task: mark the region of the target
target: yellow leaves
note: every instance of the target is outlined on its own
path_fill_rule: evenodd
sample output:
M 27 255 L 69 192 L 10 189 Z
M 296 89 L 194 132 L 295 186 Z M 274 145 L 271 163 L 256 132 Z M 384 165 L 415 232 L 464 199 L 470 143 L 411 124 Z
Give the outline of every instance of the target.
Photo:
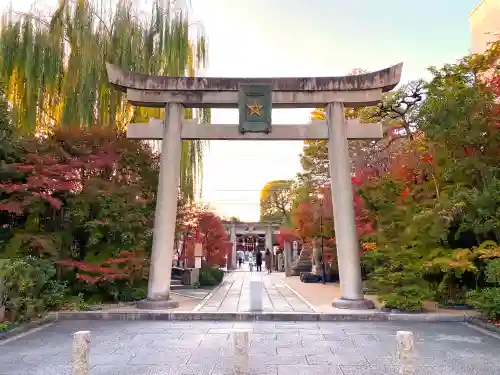
M 188 49 L 187 66 L 186 68 L 188 76 L 191 77 L 195 76 L 196 70 L 194 62 L 194 57 L 195 53 L 194 46 L 193 42 L 190 40 L 188 42 Z
M 267 183 L 266 184 L 262 189 L 261 192 L 261 201 L 263 201 L 267 200 L 270 194 L 270 190 L 271 192 L 275 183 L 274 181 L 271 181 Z
M 484 260 L 496 258 L 500 258 L 500 245 L 499 245 L 493 241 L 486 241 L 477 247 L 473 248 L 476 254 L 477 254 L 477 258 Z
M 441 271 L 446 272 L 453 270 L 460 272 L 467 272 L 465 271 L 476 273 L 478 270 L 474 263 L 477 259 L 486 260 L 490 260 L 494 258 L 500 258 L 500 246 L 492 241 L 485 241 L 479 246 L 475 246 L 471 249 L 466 248 L 464 249 L 457 249 L 449 256 L 440 256 L 428 262 L 423 266 L 429 269 L 437 266 Z M 443 254 L 444 250 L 439 252 Z
M 326 118 L 325 108 L 315 108 L 311 113 L 311 120 L 325 120 Z
M 473 262 L 474 258 L 473 252 L 469 249 L 457 249 L 449 256 L 444 256 L 436 258 L 425 264 L 424 267 L 428 268 L 428 269 L 437 267 L 443 272 L 448 272 L 452 270 L 460 272 L 477 272 L 477 269 Z
M 469 249 L 457 249 L 454 255 L 455 259 L 462 261 L 465 260 L 469 260 L 472 254 L 471 250 Z
M 10 86 L 8 90 L 8 93 L 7 98 L 10 103 L 14 103 L 17 102 L 18 98 L 18 89 L 17 91 L 19 78 L 18 75 L 17 70 L 18 69 L 14 70 L 11 77 L 10 78 Z
M 375 251 L 377 248 L 377 244 L 373 242 L 369 242 L 371 243 L 364 243 L 361 245 L 363 250 L 368 251 Z

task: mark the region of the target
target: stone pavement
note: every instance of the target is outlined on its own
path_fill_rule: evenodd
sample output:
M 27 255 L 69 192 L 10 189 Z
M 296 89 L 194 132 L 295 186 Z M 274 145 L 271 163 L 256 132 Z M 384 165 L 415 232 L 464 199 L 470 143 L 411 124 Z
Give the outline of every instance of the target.
M 232 375 L 234 370 L 232 330 L 245 329 L 250 331 L 249 355 L 252 375 L 396 375 L 398 366 L 395 356 L 396 330 L 408 330 L 414 332 L 419 356 L 416 375 L 492 375 L 500 373 L 500 340 L 473 329 L 462 323 L 408 323 L 382 322 L 378 323 L 336 322 L 304 323 L 286 322 L 281 323 L 261 322 L 238 323 L 228 322 L 107 321 L 68 321 L 56 323 L 43 329 L 12 341 L 0 343 L 0 375 L 60 375 L 71 374 L 71 352 L 73 332 L 79 330 L 91 330 L 90 375 Z
M 283 284 L 284 273 L 274 273 L 268 274 L 265 270 L 261 272 L 249 272 L 244 263 L 243 268 L 229 273 L 227 277 L 220 288 L 216 290 L 213 295 L 197 310 L 201 312 L 246 312 L 250 311 L 250 281 L 255 280 L 259 280 L 263 282 L 263 291 L 262 296 L 263 300 L 262 307 L 264 312 L 313 312 L 310 306 Z

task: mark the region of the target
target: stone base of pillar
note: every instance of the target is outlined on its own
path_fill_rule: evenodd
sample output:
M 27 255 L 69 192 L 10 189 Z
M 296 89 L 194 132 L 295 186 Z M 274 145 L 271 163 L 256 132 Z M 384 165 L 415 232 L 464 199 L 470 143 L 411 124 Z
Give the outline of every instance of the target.
M 179 307 L 179 303 L 170 299 L 166 300 L 151 300 L 145 299 L 137 302 L 136 305 L 138 309 L 151 310 L 161 310 L 174 309 L 178 307 Z
M 333 307 L 341 309 L 363 310 L 367 309 L 371 309 L 375 308 L 375 305 L 373 301 L 368 299 L 353 300 L 349 300 L 340 298 L 333 300 L 332 305 Z

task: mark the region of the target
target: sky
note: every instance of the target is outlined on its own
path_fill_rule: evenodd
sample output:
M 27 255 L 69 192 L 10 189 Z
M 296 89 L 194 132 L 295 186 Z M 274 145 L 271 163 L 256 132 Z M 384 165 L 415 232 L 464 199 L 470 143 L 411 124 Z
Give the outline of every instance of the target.
M 209 65 L 206 76 L 241 77 L 334 76 L 348 74 L 354 67 L 373 71 L 404 62 L 402 82 L 419 78 L 428 78 L 427 68 L 454 61 L 470 51 L 468 14 L 480 0 L 421 0 L 417 2 L 408 0 L 252 0 L 191 0 L 196 16 L 202 23 L 209 40 Z M 303 142 L 279 141 L 211 141 L 204 158 L 203 199 L 208 202 L 223 216 L 236 216 L 245 221 L 258 221 L 260 189 L 270 180 L 291 179 L 301 170 L 299 157 Z M 273 110 L 273 124 L 307 123 L 310 110 Z M 238 123 L 237 110 L 213 110 L 212 123 Z
M 285 77 L 336 76 L 348 74 L 352 69 L 359 68 L 369 71 L 375 71 L 400 62 L 404 63 L 402 81 L 428 77 L 427 68 L 453 62 L 470 51 L 468 14 L 481 0 L 421 0 L 417 2 L 408 0 L 251 0 L 191 0 L 194 20 L 200 21 L 209 41 L 209 66 L 202 74 L 214 77 Z M 260 190 L 269 180 L 292 179 L 301 170 L 299 157 L 303 142 L 281 141 L 211 141 L 204 155 L 202 200 L 208 203 L 222 216 L 236 216 L 245 221 L 258 221 Z M 273 125 L 307 123 L 311 110 L 294 110 L 273 110 Z M 239 121 L 237 110 L 215 109 L 212 113 L 212 123 L 235 124 Z M 14 9 L 24 11 L 30 8 L 31 0 L 21 0 L 13 4 Z M 149 9 L 152 0 L 137 0 L 144 10 Z M 39 0 L 38 4 L 58 4 L 55 0 Z M 12 1 L 0 0 L 0 7 L 4 7 Z

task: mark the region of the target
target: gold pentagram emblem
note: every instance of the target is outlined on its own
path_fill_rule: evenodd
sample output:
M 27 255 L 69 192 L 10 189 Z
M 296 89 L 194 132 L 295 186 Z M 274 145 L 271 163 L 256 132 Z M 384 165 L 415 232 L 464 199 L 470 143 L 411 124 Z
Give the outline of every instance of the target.
M 263 107 L 263 106 L 256 103 L 252 104 L 247 106 L 249 110 L 250 111 L 249 116 L 261 116 L 261 112 L 260 112 Z

